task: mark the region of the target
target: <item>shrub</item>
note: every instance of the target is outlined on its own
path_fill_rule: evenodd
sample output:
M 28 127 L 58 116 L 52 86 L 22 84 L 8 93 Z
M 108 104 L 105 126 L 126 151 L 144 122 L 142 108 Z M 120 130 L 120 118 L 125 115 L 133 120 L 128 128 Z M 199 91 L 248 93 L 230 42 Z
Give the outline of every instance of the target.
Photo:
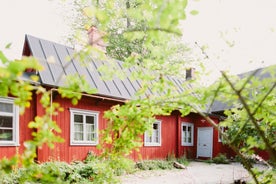
M 164 170 L 167 169 L 171 169 L 175 168 L 173 166 L 173 161 L 157 160 L 147 160 L 143 161 L 136 163 L 136 167 L 141 170 L 155 170 L 160 169 Z
M 177 162 L 179 162 L 179 163 L 184 165 L 187 166 L 189 165 L 189 160 L 184 156 L 183 156 L 179 158 L 178 157 Z
M 227 158 L 225 154 L 219 154 L 218 156 L 214 157 L 212 161 L 217 164 L 229 164 L 229 160 Z

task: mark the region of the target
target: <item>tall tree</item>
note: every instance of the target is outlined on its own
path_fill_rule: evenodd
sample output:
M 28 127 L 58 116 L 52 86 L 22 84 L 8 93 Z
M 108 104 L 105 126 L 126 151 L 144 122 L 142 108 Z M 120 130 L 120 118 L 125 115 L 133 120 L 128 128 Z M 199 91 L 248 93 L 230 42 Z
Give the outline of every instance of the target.
M 183 59 L 180 63 L 172 61 L 172 55 L 177 53 L 177 49 L 171 45 L 173 37 L 182 35 L 178 27 L 179 21 L 185 18 L 185 9 L 187 4 L 187 0 L 160 1 L 156 0 L 148 0 L 144 1 L 103 1 L 98 8 L 92 7 L 85 8 L 86 14 L 96 19 L 98 24 L 98 28 L 107 33 L 105 38 L 109 41 L 117 37 L 113 35 L 120 35 L 120 42 L 110 42 L 112 46 L 110 52 L 115 51 L 117 54 L 116 45 L 122 48 L 127 47 L 122 52 L 120 59 L 130 64 L 142 68 L 140 73 L 136 74 L 135 77 L 142 81 L 143 87 L 138 93 L 138 98 L 132 100 L 124 105 L 115 107 L 110 111 L 106 113 L 106 117 L 109 118 L 111 123 L 105 134 L 105 143 L 110 145 L 109 149 L 106 153 L 115 155 L 117 154 L 128 153 L 139 144 L 139 137 L 150 125 L 153 120 L 155 115 L 166 115 L 179 108 L 183 116 L 191 112 L 195 112 L 200 114 L 224 136 L 225 143 L 229 145 L 241 158 L 246 169 L 252 174 L 255 183 L 269 182 L 273 182 L 273 171 L 268 173 L 265 177 L 258 177 L 261 172 L 255 172 L 252 164 L 248 161 L 257 148 L 265 150 L 269 153 L 272 163 L 276 162 L 275 157 L 276 153 L 275 142 L 275 126 L 274 122 L 275 114 L 268 111 L 271 106 L 271 101 L 275 96 L 275 77 L 272 73 L 269 81 L 256 79 L 252 81 L 253 77 L 251 75 L 247 78 L 243 80 L 232 80 L 230 76 L 224 72 L 221 73 L 224 79 L 220 83 L 205 89 L 200 88 L 193 84 L 196 81 L 187 81 L 183 83 L 183 88 L 187 89 L 180 93 L 175 90 L 175 86 L 166 80 L 166 76 L 170 76 L 183 78 L 183 72 L 187 66 Z M 206 114 L 204 110 L 207 104 L 212 104 L 220 95 L 224 98 L 218 100 L 229 102 L 238 102 L 239 106 L 238 110 L 234 110 L 227 114 L 228 118 L 222 124 L 228 127 L 227 133 L 223 133 L 213 121 Z M 264 87 L 262 93 L 257 93 L 260 95 L 251 95 L 253 89 L 259 88 L 269 83 L 274 85 L 268 87 Z M 245 138 L 244 143 L 245 147 L 240 147 L 238 137 L 242 138 L 242 134 Z M 147 95 L 148 88 L 159 95 Z M 131 44 L 138 45 L 138 50 L 127 44 Z M 237 116 L 240 118 L 237 122 L 232 119 Z M 192 85 L 194 88 L 187 88 L 187 85 Z M 233 132 L 234 129 L 238 129 L 238 132 Z M 257 136 L 252 136 L 253 131 Z M 120 7 L 122 4 L 127 6 Z

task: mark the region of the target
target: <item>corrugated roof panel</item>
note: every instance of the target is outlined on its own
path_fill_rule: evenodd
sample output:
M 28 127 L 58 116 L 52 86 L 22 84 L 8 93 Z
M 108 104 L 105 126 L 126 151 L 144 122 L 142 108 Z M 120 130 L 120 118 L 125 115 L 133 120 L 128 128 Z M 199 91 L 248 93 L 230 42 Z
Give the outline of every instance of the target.
M 51 84 L 51 86 L 54 82 L 54 79 L 50 70 L 49 66 L 46 61 L 44 53 L 40 43 L 39 39 L 36 38 L 28 35 L 26 35 L 26 40 L 29 46 L 31 52 L 34 57 L 37 58 L 43 67 L 44 69 L 39 72 L 39 76 L 40 76 L 42 82 L 47 84 Z
M 177 89 L 177 90 L 179 93 L 183 92 L 183 89 L 181 85 L 178 80 L 177 80 L 173 77 L 171 77 L 171 79 L 175 85 Z
M 115 76 L 112 80 L 106 81 L 102 80 L 101 74 L 98 70 L 99 66 L 106 65 L 111 67 L 110 63 L 101 61 L 96 61 L 91 57 L 85 64 L 78 62 L 74 55 L 75 54 L 73 49 L 56 43 L 37 38 L 27 35 L 26 38 L 29 44 L 31 52 L 34 57 L 38 58 L 41 63 L 46 69 L 43 71 L 39 71 L 40 76 L 42 84 L 47 84 L 55 86 L 59 86 L 64 84 L 64 76 L 73 74 L 77 74 L 79 76 L 84 76 L 85 78 L 92 88 L 96 88 L 99 95 L 108 96 L 116 98 L 120 98 L 129 99 L 133 97 L 137 91 L 141 89 L 141 83 L 138 79 L 133 79 L 133 73 L 144 72 L 134 67 L 132 67 L 127 69 L 122 66 L 122 62 L 118 61 L 114 61 L 114 65 L 115 69 L 125 73 L 126 78 L 122 80 Z M 176 88 L 174 91 L 176 92 L 180 92 L 189 87 L 181 86 L 183 81 L 168 77 L 167 79 L 171 81 Z M 163 91 L 158 91 L 153 93 L 150 87 L 146 91 L 146 95 L 156 95 L 166 93 Z M 155 80 L 150 82 L 152 86 L 154 84 Z M 72 60 L 67 61 L 69 55 Z
M 131 95 L 129 91 L 121 79 L 120 79 L 116 76 L 114 76 L 112 81 L 111 79 L 110 82 L 113 82 L 114 85 L 122 97 L 129 99 L 131 98 Z M 112 66 L 112 70 L 119 71 L 123 71 L 121 67 L 120 66 L 120 61 L 112 61 L 107 64 L 110 65 L 111 68 Z M 105 62 L 101 62 L 102 65 L 106 64 Z
M 98 93 L 103 95 L 107 95 L 110 96 L 110 91 L 108 87 L 107 87 L 105 82 L 104 82 L 99 74 L 99 71 L 98 73 L 97 69 L 94 64 L 94 61 L 92 61 L 86 64 L 87 66 L 87 70 L 89 73 L 90 77 L 94 80 L 96 85 L 97 85 Z
M 42 65 L 44 69 L 40 71 L 39 70 L 39 75 L 42 83 L 44 83 L 50 85 L 54 85 L 54 83 L 51 71 L 50 72 L 49 66 L 46 60 L 45 60 L 41 58 L 42 59 L 38 59 L 40 64 Z
M 130 74 L 130 71 L 128 69 L 124 69 L 121 62 L 119 61 L 117 62 L 119 67 L 120 67 L 120 70 L 123 70 L 125 74 L 124 78 L 125 77 L 122 81 L 121 79 L 121 81 L 127 91 L 129 95 L 129 99 L 130 98 L 134 96 L 136 92 L 132 82 L 131 82 L 129 78 Z
M 78 61 L 77 61 L 74 59 L 73 58 L 74 53 L 72 49 L 67 48 L 66 51 L 67 49 L 68 57 L 69 55 L 71 59 L 70 61 L 72 64 L 72 68 L 74 68 L 78 74 L 85 77 L 85 78 L 89 85 L 90 84 L 92 88 L 94 88 L 98 89 L 99 87 L 97 83 L 96 83 L 88 70 L 86 66 L 84 66 L 84 64 Z
M 44 40 L 40 40 L 41 46 L 45 55 L 45 58 L 48 64 L 53 77 L 53 81 L 55 85 L 56 85 L 61 82 L 62 76 L 64 76 L 65 75 L 63 67 L 62 67 L 58 57 L 54 48 L 53 43 Z
M 134 87 L 135 91 L 137 91 L 141 89 L 141 86 L 140 81 L 136 79 L 131 79 L 129 76 L 129 78 L 131 82 L 133 87 Z M 131 74 L 135 72 L 136 72 L 133 68 L 129 68 L 129 70 Z
M 119 89 L 117 87 L 113 82 L 113 80 L 103 80 L 101 77 L 102 77 L 100 72 L 98 70 L 101 65 L 103 65 L 103 62 L 101 61 L 94 61 L 93 64 L 97 72 L 100 77 L 100 80 L 103 82 L 104 82 L 105 86 L 109 89 L 109 95 L 114 96 L 123 97 L 120 93 Z
M 45 56 L 42 50 L 41 45 L 39 39 L 36 38 L 32 36 L 28 35 L 26 35 L 26 38 L 25 38 L 28 43 L 29 47 L 31 51 L 32 55 L 38 59 L 45 59 Z
M 66 75 L 70 74 L 74 74 L 78 73 L 74 66 L 73 65 L 72 61 L 70 60 L 68 60 L 68 55 L 69 55 L 67 51 L 66 47 L 58 44 L 55 44 L 53 45 L 55 50 L 60 63 L 63 66 L 64 70 L 64 71 Z

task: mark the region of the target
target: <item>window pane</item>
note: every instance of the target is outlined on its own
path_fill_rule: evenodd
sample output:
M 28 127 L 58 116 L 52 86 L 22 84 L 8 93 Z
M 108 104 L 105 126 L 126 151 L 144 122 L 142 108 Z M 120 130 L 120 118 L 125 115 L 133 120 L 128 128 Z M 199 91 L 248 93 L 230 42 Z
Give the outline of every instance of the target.
M 159 124 L 155 123 L 153 125 L 153 130 L 158 130 L 158 125 Z
M 75 132 L 74 135 L 74 140 L 81 141 L 83 140 L 83 133 L 79 133 Z
M 190 123 L 183 123 L 182 126 L 182 142 L 183 146 L 192 146 L 193 144 L 193 137 L 194 133 L 193 131 L 194 125 Z
M 93 133 L 87 133 L 87 141 L 95 141 L 95 134 Z
M 187 142 L 187 132 L 185 132 L 187 131 L 183 132 L 184 138 L 184 142 Z
M 94 129 L 94 125 L 87 124 L 86 126 L 86 130 L 89 134 L 89 132 L 94 132 L 95 128 Z
M 12 129 L 8 130 L 10 129 L 0 129 L 0 140 L 6 140 L 10 141 L 13 140 L 13 137 L 12 134 L 13 136 L 12 132 L 13 134 Z
M 155 144 L 156 140 L 157 132 L 158 131 L 154 130 L 152 132 L 151 138 L 152 136 L 152 142 L 154 142 Z
M 5 116 L 0 116 L 0 127 L 12 128 L 13 126 L 13 117 Z
M 86 116 L 86 123 L 89 124 L 94 124 L 94 117 L 92 116 Z
M 154 141 L 155 143 L 159 143 L 159 138 L 158 131 L 156 131 L 155 140 Z
M 83 130 L 83 124 L 75 123 L 74 126 L 74 131 L 77 132 L 81 132 L 82 134 Z
M 183 126 L 183 131 L 186 132 L 186 126 Z
M 74 122 L 84 123 L 83 122 L 83 116 L 81 115 L 76 115 L 75 113 L 74 118 Z
M 13 112 L 13 104 L 6 103 L 0 102 L 0 111 L 3 112 Z

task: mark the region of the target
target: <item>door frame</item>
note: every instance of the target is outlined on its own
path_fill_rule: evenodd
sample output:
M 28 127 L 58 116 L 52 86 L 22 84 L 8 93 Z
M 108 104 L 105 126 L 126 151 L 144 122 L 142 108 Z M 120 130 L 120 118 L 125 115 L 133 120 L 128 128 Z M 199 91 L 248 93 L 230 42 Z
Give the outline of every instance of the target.
M 210 142 L 211 140 L 210 145 L 210 150 L 211 148 L 210 153 L 210 157 L 205 157 L 208 158 L 212 158 L 213 154 L 213 127 L 198 127 L 197 130 L 197 141 L 196 154 L 196 158 L 201 157 L 203 157 L 198 155 L 199 139 L 200 134 L 199 131 L 205 131 L 203 130 L 207 131 L 211 131 L 211 135 Z

